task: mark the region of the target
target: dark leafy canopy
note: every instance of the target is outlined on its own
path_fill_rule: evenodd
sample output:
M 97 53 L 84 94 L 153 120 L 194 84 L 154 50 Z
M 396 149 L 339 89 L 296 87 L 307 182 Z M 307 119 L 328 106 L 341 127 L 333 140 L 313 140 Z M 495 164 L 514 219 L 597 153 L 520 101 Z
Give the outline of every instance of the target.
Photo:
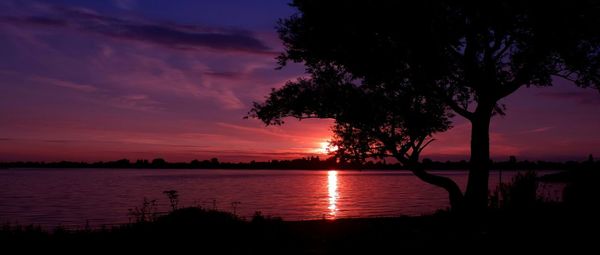
M 396 80 L 408 79 L 417 86 L 427 86 L 459 114 L 471 119 L 470 107 L 477 107 L 479 103 L 491 104 L 495 113 L 502 113 L 503 107 L 495 104 L 498 100 L 510 94 L 522 86 L 550 86 L 554 76 L 562 77 L 584 87 L 594 86 L 600 89 L 600 28 L 600 1 L 538 1 L 516 0 L 492 1 L 399 1 L 297 0 L 292 3 L 300 13 L 280 22 L 279 32 L 287 51 L 278 58 L 283 67 L 288 61 L 305 63 L 309 74 L 327 65 L 340 66 L 356 78 L 364 79 L 369 84 L 385 83 Z
M 273 92 L 264 104 L 256 104 L 251 114 L 270 124 L 280 124 L 281 118 L 288 116 L 303 118 L 309 117 L 332 118 L 336 120 L 335 131 L 340 152 L 362 157 L 395 154 L 393 143 L 402 157 L 407 148 L 419 143 L 432 133 L 445 130 L 448 126 L 448 117 L 442 103 L 464 117 L 472 119 L 477 112 L 503 113 L 504 106 L 497 101 L 523 86 L 550 86 L 554 76 L 563 77 L 583 87 L 594 86 L 599 88 L 600 80 L 600 28 L 600 5 L 594 1 L 441 1 L 399 1 L 297 0 L 292 3 L 300 12 L 280 22 L 279 33 L 287 51 L 278 58 L 281 66 L 291 61 L 305 64 L 311 79 L 301 79 Z
M 305 118 L 331 118 L 335 120 L 333 144 L 338 147 L 337 156 L 344 160 L 363 160 L 370 157 L 383 157 L 394 156 L 404 163 L 417 155 L 427 145 L 429 136 L 436 132 L 445 131 L 449 126 L 449 116 L 443 104 L 426 98 L 418 91 L 402 82 L 369 84 L 363 80 L 357 80 L 351 75 L 329 65 L 311 69 L 311 79 L 301 78 L 296 81 L 287 83 L 283 88 L 273 91 L 264 104 L 256 103 L 250 115 L 259 118 L 267 124 L 283 124 L 282 118 L 290 116 L 300 119 Z

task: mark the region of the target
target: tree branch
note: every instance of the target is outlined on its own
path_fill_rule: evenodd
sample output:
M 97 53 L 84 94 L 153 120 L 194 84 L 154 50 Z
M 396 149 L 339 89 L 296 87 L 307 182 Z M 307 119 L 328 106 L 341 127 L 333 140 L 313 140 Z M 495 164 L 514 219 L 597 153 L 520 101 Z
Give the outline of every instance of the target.
M 423 145 L 419 148 L 418 153 L 421 153 L 425 147 L 426 147 L 431 143 L 437 139 L 431 139 L 428 141 Z
M 460 107 L 452 98 L 445 96 L 444 95 L 444 100 L 446 103 L 453 111 L 469 120 L 471 120 L 473 117 L 473 113 L 464 108 Z
M 506 41 L 503 48 L 498 52 L 494 58 L 495 61 L 497 61 L 501 59 L 502 57 L 506 52 L 508 50 L 511 48 L 514 41 L 515 40 L 511 37 L 509 37 Z
M 564 79 L 568 81 L 570 81 L 574 83 L 578 81 L 577 80 L 569 77 L 571 73 L 567 75 L 565 75 L 558 73 L 556 73 L 551 75 L 556 76 Z
M 498 100 L 499 100 L 513 93 L 520 88 L 523 84 L 513 82 L 501 88 L 500 92 L 497 94 L 495 99 Z
M 449 198 L 452 210 L 456 210 L 459 209 L 461 205 L 463 200 L 463 196 L 462 192 L 457 184 L 450 178 L 431 174 L 424 170 L 422 166 L 418 164 L 415 164 L 409 168 L 416 177 L 425 182 L 442 188 L 446 190 L 449 194 Z
M 496 94 L 494 99 L 497 101 L 513 93 L 526 83 L 524 82 L 526 81 L 529 74 L 530 65 L 526 65 L 521 68 L 518 73 L 514 76 L 513 80 L 504 86 L 500 88 L 499 92 Z
M 445 177 L 431 174 L 424 170 L 418 161 L 420 150 L 413 150 L 410 156 L 406 151 L 400 152 L 395 146 L 387 146 L 397 160 L 409 169 L 416 177 L 425 182 L 442 188 L 448 191 L 451 208 L 454 210 L 460 209 L 463 200 L 463 196 L 462 192 L 456 183 L 452 179 Z M 423 148 L 433 141 L 432 139 L 420 148 Z M 414 145 L 414 141 L 412 138 L 409 145 Z M 405 144 L 404 148 L 411 148 Z M 423 140 L 421 140 L 421 145 Z

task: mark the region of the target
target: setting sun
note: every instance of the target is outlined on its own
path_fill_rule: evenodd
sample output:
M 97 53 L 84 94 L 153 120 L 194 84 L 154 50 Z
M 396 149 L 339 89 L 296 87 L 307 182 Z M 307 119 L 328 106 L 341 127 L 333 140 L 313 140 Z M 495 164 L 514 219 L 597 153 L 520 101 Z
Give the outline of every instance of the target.
M 334 152 L 338 149 L 337 146 L 333 145 L 329 142 L 328 141 L 324 141 L 319 143 L 319 147 L 314 150 L 314 152 L 322 154 L 328 154 L 332 152 Z

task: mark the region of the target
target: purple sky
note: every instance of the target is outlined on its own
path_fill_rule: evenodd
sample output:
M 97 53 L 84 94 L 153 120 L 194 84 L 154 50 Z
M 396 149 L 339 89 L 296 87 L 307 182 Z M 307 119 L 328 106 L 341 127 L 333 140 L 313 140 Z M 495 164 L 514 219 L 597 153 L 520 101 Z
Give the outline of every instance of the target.
M 83 160 L 87 161 L 162 157 L 171 161 L 186 161 L 217 156 L 224 161 L 242 161 L 293 158 L 309 155 L 317 155 L 322 143 L 329 139 L 329 120 L 289 121 L 282 127 L 266 127 L 258 121 L 242 119 L 251 106 L 252 101 L 262 100 L 269 91 L 302 74 L 302 66 L 290 66 L 277 71 L 274 58 L 282 49 L 274 28 L 277 19 L 289 16 L 295 11 L 283 1 L 154 1 L 150 0 L 90 1 L 0 1 L 0 137 L 0 161 L 27 160 Z M 600 93 L 589 89 L 580 89 L 560 80 L 555 87 L 522 89 L 507 99 L 508 115 L 493 119 L 491 138 L 493 158 L 506 159 L 510 154 L 522 159 L 564 160 L 568 159 L 581 160 L 591 153 L 600 156 Z M 454 129 L 439 136 L 424 155 L 437 160 L 468 158 L 469 124 L 457 117 Z

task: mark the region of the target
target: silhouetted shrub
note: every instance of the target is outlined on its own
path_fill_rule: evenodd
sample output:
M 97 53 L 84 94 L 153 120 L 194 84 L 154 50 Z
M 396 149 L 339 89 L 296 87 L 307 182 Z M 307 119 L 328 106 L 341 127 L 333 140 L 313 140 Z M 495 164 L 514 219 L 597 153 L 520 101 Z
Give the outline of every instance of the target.
M 175 190 L 167 190 L 162 192 L 168 197 L 172 211 L 178 210 L 177 209 L 179 202 L 179 195 L 177 191 Z
M 242 219 L 232 213 L 228 212 L 219 211 L 213 210 L 209 210 L 199 207 L 187 207 L 185 208 L 178 209 L 166 215 L 157 218 L 155 222 L 159 224 L 180 225 L 182 224 L 191 226 L 196 225 L 214 225 L 225 224 L 235 222 L 242 222 Z
M 513 177 L 511 183 L 499 183 L 495 190 L 490 196 L 490 207 L 495 208 L 518 209 L 524 209 L 531 208 L 540 201 L 540 200 L 537 194 L 538 184 L 536 171 L 528 171 L 524 173 L 519 173 Z
M 141 207 L 136 207 L 132 209 L 129 209 L 129 216 L 134 218 L 135 222 L 139 223 L 144 222 L 149 222 L 155 220 L 158 214 L 157 211 L 156 200 L 149 200 L 145 197 Z
M 253 216 L 251 220 L 252 223 L 260 223 L 265 221 L 265 217 L 263 215 L 261 211 L 256 211 Z
M 281 222 L 283 221 L 281 217 L 277 217 L 267 216 L 263 215 L 261 211 L 256 211 L 252 217 L 250 221 L 252 224 L 259 225 L 269 223 L 274 223 Z
M 571 177 L 568 184 L 566 186 L 563 191 L 563 200 L 569 207 L 577 209 L 585 209 L 586 211 L 597 208 L 597 202 L 600 195 L 600 190 L 597 185 L 598 181 L 600 178 L 600 173 L 598 173 L 598 169 L 583 169 L 571 171 Z

